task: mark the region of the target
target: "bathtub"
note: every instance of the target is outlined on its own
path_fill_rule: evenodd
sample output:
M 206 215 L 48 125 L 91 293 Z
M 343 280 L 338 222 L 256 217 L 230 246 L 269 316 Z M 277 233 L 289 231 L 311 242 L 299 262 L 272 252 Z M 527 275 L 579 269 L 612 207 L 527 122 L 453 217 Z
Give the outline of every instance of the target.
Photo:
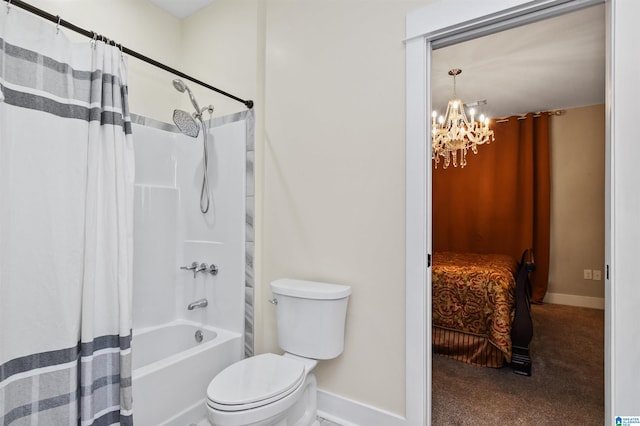
M 197 422 L 206 417 L 205 399 L 207 386 L 214 376 L 227 366 L 242 358 L 242 338 L 240 334 L 221 329 L 201 326 L 197 323 L 181 320 L 161 325 L 133 331 L 132 349 L 133 375 L 133 419 L 136 426 L 176 425 L 183 426 L 192 422 Z M 195 336 L 199 329 L 202 334 L 202 342 L 197 342 Z

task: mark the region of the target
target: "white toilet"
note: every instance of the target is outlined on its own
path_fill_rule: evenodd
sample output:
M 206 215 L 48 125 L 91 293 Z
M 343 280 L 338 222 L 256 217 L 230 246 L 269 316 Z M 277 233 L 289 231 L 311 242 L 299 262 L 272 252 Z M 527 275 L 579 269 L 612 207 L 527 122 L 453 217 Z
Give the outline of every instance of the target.
M 290 279 L 279 279 L 271 283 L 271 289 L 274 297 L 272 301 L 276 306 L 279 346 L 285 351 L 284 356 L 268 353 L 244 359 L 226 368 L 213 379 L 207 389 L 208 420 L 214 426 L 318 426 L 316 418 L 317 404 L 315 375 L 311 372 L 319 360 L 335 358 L 343 352 L 345 318 L 351 286 Z

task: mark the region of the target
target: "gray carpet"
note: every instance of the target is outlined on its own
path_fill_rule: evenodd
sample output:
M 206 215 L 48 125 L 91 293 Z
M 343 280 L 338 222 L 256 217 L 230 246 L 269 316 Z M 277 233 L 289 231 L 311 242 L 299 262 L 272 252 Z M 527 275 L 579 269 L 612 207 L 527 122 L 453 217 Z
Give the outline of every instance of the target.
M 498 369 L 472 366 L 434 354 L 433 359 L 432 425 L 566 425 L 602 425 L 604 421 L 604 311 L 584 308 L 548 304 L 531 306 L 534 325 L 534 336 L 530 346 L 533 364 L 531 377 L 515 375 L 509 367 Z

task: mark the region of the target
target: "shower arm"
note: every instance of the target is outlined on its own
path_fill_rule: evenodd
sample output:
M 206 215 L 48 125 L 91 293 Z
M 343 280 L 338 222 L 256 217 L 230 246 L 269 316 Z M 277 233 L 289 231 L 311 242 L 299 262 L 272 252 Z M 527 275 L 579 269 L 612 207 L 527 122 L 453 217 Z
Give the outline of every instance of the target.
M 201 108 L 199 112 L 195 113 L 193 113 L 193 117 L 195 118 L 199 118 L 204 130 L 204 123 L 201 118 L 203 113 L 206 111 L 207 112 L 211 115 L 212 115 L 214 111 L 214 107 L 212 105 L 208 105 L 208 106 Z

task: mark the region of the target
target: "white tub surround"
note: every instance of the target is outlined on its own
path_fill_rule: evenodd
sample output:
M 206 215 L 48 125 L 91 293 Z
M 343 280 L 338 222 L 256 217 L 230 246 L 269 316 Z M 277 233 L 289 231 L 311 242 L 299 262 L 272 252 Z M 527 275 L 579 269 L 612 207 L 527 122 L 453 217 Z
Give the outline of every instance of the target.
M 178 132 L 175 126 L 136 116 L 133 127 L 136 161 L 133 314 L 133 390 L 136 408 L 135 423 L 142 425 L 181 425 L 201 422 L 206 416 L 205 394 L 208 382 L 225 367 L 253 353 L 253 176 L 252 157 L 246 149 L 253 146 L 253 112 L 245 112 L 206 121 L 210 202 L 209 210 L 203 214 L 199 206 L 203 167 L 203 137 L 192 138 Z M 217 266 L 216 272 L 187 270 L 193 263 Z M 202 342 L 196 342 L 196 331 L 202 335 Z
M 249 110 L 206 121 L 209 150 L 209 181 L 211 193 L 211 205 L 208 214 L 202 214 L 198 208 L 202 170 L 202 138 L 195 139 L 181 134 L 175 126 L 133 114 L 133 130 L 136 153 L 135 248 L 133 319 L 135 329 L 166 323 L 178 318 L 203 322 L 209 325 L 244 334 L 245 356 L 253 356 L 254 222 L 254 112 Z M 192 271 L 181 270 L 180 266 L 187 266 L 195 261 L 215 265 L 220 269 L 217 275 L 197 273 L 195 279 Z M 188 304 L 205 297 L 209 304 L 205 309 L 187 310 Z

